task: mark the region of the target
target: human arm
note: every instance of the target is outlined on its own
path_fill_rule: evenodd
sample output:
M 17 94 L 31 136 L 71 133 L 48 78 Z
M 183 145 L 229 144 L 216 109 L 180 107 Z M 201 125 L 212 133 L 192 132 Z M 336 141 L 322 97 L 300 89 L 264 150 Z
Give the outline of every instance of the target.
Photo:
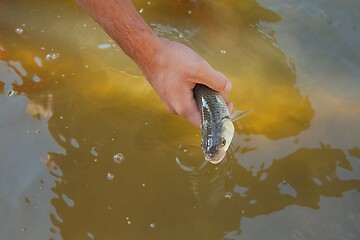
M 130 0 L 77 0 L 80 4 L 99 24 L 120 47 L 139 67 L 170 112 L 183 116 L 196 126 L 200 127 L 200 114 L 193 96 L 193 89 L 196 83 L 204 84 L 221 93 L 226 100 L 226 94 L 231 88 L 231 83 L 224 75 L 214 69 L 201 57 L 191 49 L 180 43 L 166 40 L 158 37 L 142 18 L 135 8 Z

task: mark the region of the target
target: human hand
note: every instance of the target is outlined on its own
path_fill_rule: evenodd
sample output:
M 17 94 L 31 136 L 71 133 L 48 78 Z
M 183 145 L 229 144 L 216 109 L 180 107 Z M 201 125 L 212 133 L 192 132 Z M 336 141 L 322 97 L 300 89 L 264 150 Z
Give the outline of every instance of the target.
M 218 92 L 222 95 L 226 102 L 227 94 L 231 89 L 231 81 L 221 73 L 215 70 L 201 57 L 191 49 L 181 43 L 165 40 L 161 40 L 162 42 L 154 55 L 154 59 L 143 67 L 140 66 L 143 72 L 159 96 L 169 112 L 180 115 L 188 120 L 197 127 L 200 127 L 201 121 L 200 113 L 193 95 L 193 89 L 196 83 L 204 84 Z M 231 114 L 233 106 L 229 101 L 227 105 Z
M 159 38 L 151 28 L 146 23 L 133 5 L 131 0 L 109 0 L 105 1 L 91 0 L 77 0 L 81 5 L 102 27 L 116 42 L 127 55 L 138 65 L 149 81 L 169 111 L 175 113 L 184 117 L 199 128 L 201 122 L 200 113 L 197 107 L 193 94 L 193 89 L 196 83 L 204 84 L 218 92 L 223 96 L 226 102 L 226 94 L 231 88 L 231 83 L 225 76 L 211 67 L 207 62 L 191 49 L 180 43 L 170 41 Z M 229 103 L 228 107 L 231 113 L 233 104 Z

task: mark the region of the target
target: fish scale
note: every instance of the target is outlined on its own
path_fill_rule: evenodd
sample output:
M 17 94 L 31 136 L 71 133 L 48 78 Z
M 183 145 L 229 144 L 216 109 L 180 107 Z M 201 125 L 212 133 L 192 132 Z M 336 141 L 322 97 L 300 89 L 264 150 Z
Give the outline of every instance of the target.
M 228 109 L 226 103 L 220 94 L 212 89 L 204 85 L 200 84 L 196 84 L 194 91 L 194 96 L 201 114 L 202 143 L 203 150 L 205 155 L 214 155 L 214 156 L 218 154 L 218 147 L 224 137 L 220 135 L 220 130 L 223 126 L 224 120 L 226 119 L 230 119 Z M 232 135 L 230 140 L 231 142 Z

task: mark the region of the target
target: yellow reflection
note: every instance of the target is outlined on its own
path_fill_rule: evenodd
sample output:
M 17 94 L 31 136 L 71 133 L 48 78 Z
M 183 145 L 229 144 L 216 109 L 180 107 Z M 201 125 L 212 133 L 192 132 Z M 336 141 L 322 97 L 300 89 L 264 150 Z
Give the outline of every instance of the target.
M 250 114 L 239 121 L 238 126 L 243 129 L 240 131 L 245 134 L 261 134 L 266 136 L 271 139 L 277 139 L 297 135 L 310 127 L 310 120 L 314 117 L 314 112 L 307 97 L 302 97 L 298 89 L 294 88 L 292 84 L 286 82 L 275 84 L 271 79 L 267 79 L 271 82 L 264 81 L 265 77 L 261 78 L 250 76 L 249 77 L 245 77 L 251 84 L 245 83 L 239 87 L 239 94 L 241 101 L 241 107 L 244 109 L 254 109 Z
M 354 148 L 349 150 L 350 155 L 356 157 L 356 158 L 360 159 L 360 149 L 357 147 Z
M 0 83 L 0 94 L 3 94 L 4 93 L 4 89 L 5 85 L 1 80 Z
M 0 38 L 0 60 L 4 60 L 8 58 L 8 53 L 4 46 L 2 45 L 1 40 Z
M 171 39 L 180 41 L 194 48 L 212 65 L 231 79 L 233 84 L 233 89 L 230 94 L 229 99 L 234 102 L 235 108 L 244 110 L 255 109 L 249 115 L 238 122 L 237 131 L 246 134 L 260 134 L 272 139 L 278 139 L 297 135 L 310 127 L 310 122 L 314 115 L 309 99 L 301 94 L 296 85 L 296 66 L 276 45 L 276 34 L 270 25 L 281 20 L 280 16 L 268 9 L 262 7 L 255 1 L 175 1 L 171 3 L 163 0 L 153 5 L 148 5 L 143 1 L 136 1 L 137 7 L 144 9 L 144 16 L 148 22 L 165 26 L 171 25 L 180 31 L 169 35 Z M 177 36 L 184 35 L 183 39 Z

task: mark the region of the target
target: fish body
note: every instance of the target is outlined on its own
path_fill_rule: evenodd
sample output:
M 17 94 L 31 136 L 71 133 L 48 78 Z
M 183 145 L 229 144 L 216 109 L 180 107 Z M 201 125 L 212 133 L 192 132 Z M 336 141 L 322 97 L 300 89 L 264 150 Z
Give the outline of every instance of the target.
M 209 161 L 212 163 L 216 164 L 222 161 L 231 142 L 234 134 L 234 126 L 230 118 L 228 109 L 225 101 L 219 93 L 202 84 L 196 84 L 194 91 L 194 96 L 201 114 L 202 148 L 205 156 L 205 160 Z

